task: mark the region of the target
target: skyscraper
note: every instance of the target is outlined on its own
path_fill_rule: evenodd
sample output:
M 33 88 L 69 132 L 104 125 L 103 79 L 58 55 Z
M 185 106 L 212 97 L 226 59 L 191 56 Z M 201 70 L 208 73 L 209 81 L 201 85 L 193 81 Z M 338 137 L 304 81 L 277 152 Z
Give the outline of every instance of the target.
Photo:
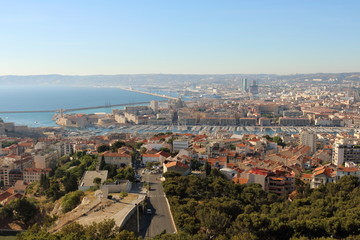
M 258 94 L 258 86 L 256 80 L 253 80 L 253 83 L 250 87 L 249 92 L 254 95 Z
M 246 79 L 241 79 L 241 89 L 243 92 L 247 92 L 248 90 L 248 80 Z

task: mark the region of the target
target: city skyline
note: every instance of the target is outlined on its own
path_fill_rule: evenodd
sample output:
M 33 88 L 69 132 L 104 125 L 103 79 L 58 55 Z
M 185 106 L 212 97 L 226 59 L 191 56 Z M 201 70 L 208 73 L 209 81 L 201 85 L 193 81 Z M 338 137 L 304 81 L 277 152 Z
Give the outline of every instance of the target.
M 22 1 L 1 3 L 3 9 L 7 9 L 0 15 L 1 39 L 0 75 L 26 75 L 49 74 L 76 75 L 111 74 L 150 74 L 155 73 L 176 74 L 285 74 L 331 72 L 360 72 L 360 49 L 357 44 L 360 39 L 360 34 L 355 30 L 360 28 L 360 18 L 356 11 L 360 5 L 357 1 L 303 1 L 291 2 L 278 0 L 269 2 L 261 1 L 244 2 L 230 1 L 223 2 L 211 1 L 183 1 L 179 2 L 153 1 L 124 2 L 110 1 L 100 3 L 95 1 L 79 2 L 64 1 L 57 3 L 42 1 Z

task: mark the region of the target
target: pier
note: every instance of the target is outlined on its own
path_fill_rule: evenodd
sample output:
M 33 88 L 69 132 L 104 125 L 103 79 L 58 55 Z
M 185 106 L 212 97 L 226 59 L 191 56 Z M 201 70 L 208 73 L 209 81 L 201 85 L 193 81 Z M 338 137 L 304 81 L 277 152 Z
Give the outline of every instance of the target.
M 148 92 L 137 90 L 136 90 L 122 87 L 118 87 L 118 88 L 123 90 L 135 92 L 143 94 L 151 95 L 154 96 L 161 97 L 174 100 L 178 99 L 178 98 L 165 95 L 158 94 L 154 93 Z
M 69 112 L 85 110 L 93 109 L 106 108 L 116 107 L 125 106 L 138 105 L 145 104 L 149 104 L 150 102 L 148 101 L 146 102 L 141 102 L 122 104 L 111 104 L 100 106 L 94 106 L 78 108 L 64 109 L 62 110 L 65 114 L 65 112 Z M 29 110 L 11 111 L 0 111 L 0 114 L 13 113 L 56 113 L 62 111 L 60 110 L 62 109 L 58 109 L 54 110 Z

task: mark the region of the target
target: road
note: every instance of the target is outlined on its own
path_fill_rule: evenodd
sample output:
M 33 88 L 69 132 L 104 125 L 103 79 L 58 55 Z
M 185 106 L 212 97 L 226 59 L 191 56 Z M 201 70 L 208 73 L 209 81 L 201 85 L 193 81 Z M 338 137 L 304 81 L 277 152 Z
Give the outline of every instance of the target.
M 144 217 L 142 218 L 140 234 L 143 238 L 149 238 L 154 237 L 159 234 L 165 230 L 167 234 L 168 233 L 174 233 L 175 231 L 168 205 L 165 196 L 163 188 L 160 180 L 158 180 L 161 175 L 155 174 L 157 175 L 149 174 L 143 174 L 143 182 L 149 182 L 151 187 L 150 191 L 148 193 L 148 208 L 150 207 L 152 210 L 152 214 L 144 214 Z

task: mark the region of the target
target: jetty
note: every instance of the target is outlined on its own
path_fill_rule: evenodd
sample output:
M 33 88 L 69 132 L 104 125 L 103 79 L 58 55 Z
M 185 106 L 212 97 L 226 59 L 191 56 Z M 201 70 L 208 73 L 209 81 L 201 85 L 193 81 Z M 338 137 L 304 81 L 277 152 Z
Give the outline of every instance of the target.
M 159 94 L 148 92 L 138 90 L 130 89 L 132 88 L 117 87 L 120 89 L 128 91 L 136 92 L 138 93 L 150 95 L 164 98 L 175 100 L 179 99 L 178 98 L 165 95 Z
M 94 109 L 107 108 L 123 106 L 140 105 L 145 104 L 149 104 L 150 102 L 148 101 L 146 102 L 140 102 L 121 104 L 110 104 L 99 106 L 93 106 L 77 108 L 64 109 L 46 110 L 29 110 L 11 111 L 0 111 L 0 114 L 11 113 L 59 113 L 61 110 L 63 113 L 67 112 L 71 112 L 85 110 Z

